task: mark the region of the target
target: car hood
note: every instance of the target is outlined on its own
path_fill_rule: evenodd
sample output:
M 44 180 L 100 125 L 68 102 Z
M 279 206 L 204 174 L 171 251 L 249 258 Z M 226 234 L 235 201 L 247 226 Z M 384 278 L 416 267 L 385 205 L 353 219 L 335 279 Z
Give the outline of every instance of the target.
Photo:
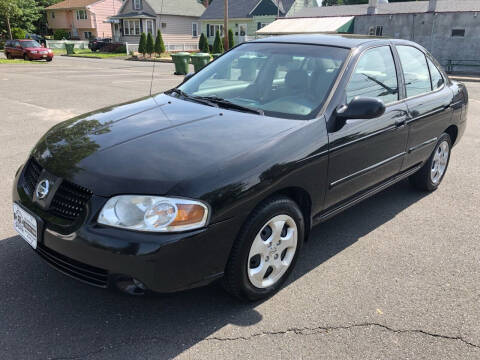
M 29 51 L 48 51 L 51 49 L 40 47 L 41 48 L 26 47 L 28 48 L 24 48 L 24 50 Z
M 186 189 L 189 182 L 221 173 L 222 169 L 239 157 L 244 159 L 248 153 L 253 153 L 273 140 L 299 126 L 303 121 L 275 118 L 211 107 L 161 94 L 89 113 L 58 124 L 46 133 L 34 149 L 33 155 L 50 173 L 88 188 L 101 197 L 124 193 L 169 194 L 175 186 L 177 195 L 182 195 L 180 189 Z

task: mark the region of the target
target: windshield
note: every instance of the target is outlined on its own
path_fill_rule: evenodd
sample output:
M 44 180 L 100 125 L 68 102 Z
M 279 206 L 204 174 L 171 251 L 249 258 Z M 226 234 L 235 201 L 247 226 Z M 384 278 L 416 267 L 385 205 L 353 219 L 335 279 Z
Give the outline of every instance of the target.
M 22 48 L 38 48 L 42 47 L 37 41 L 33 40 L 29 41 L 24 41 L 20 42 Z
M 310 119 L 316 116 L 320 108 L 323 104 L 348 54 L 348 49 L 324 46 L 281 43 L 249 43 L 240 46 L 229 52 L 201 71 L 191 79 L 178 88 L 188 96 L 216 99 L 224 99 L 231 103 L 247 108 L 256 110 L 269 116 L 298 119 Z

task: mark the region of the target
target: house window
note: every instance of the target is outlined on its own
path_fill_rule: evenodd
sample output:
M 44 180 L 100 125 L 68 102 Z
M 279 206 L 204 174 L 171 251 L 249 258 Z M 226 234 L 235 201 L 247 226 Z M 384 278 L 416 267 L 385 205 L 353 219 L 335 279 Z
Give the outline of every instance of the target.
M 382 36 L 383 34 L 383 26 L 376 26 L 375 33 L 376 36 Z
M 55 17 L 55 13 L 53 12 L 51 12 L 51 18 L 54 19 Z
M 209 33 L 210 37 L 214 37 L 216 36 L 216 32 L 219 31 L 221 38 L 223 35 L 223 25 L 210 25 L 210 29 Z
M 85 39 L 89 39 L 92 38 L 92 34 L 89 30 L 88 32 L 84 32 L 84 35 Z
M 154 34 L 154 25 L 153 20 L 147 20 L 145 21 L 146 29 L 147 33 L 151 33 Z
M 141 10 L 142 6 L 141 0 L 133 0 L 133 6 L 134 10 Z
M 264 27 L 268 25 L 268 23 L 264 23 L 258 22 L 257 25 L 257 30 L 259 30 Z
M 140 35 L 140 20 L 124 20 L 124 25 L 123 27 L 124 31 L 124 35 L 131 35 L 135 36 L 136 35 Z
M 164 30 L 167 26 L 167 23 L 163 23 L 165 22 L 161 23 L 162 30 L 163 28 Z
M 76 13 L 76 19 L 79 20 L 86 20 L 87 18 L 87 11 L 85 10 L 77 10 Z
M 464 37 L 465 35 L 465 29 L 452 29 L 452 31 L 451 36 L 454 37 Z
M 194 37 L 198 37 L 198 24 L 196 23 L 192 23 L 192 36 Z

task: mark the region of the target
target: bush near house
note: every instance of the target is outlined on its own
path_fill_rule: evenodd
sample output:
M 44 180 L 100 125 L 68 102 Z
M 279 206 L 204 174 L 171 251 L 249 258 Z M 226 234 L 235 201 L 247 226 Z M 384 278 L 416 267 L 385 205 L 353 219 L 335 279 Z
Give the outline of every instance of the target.
M 208 41 L 204 33 L 202 33 L 200 37 L 199 44 L 199 48 L 200 52 L 207 53 L 209 52 L 209 48 Z
M 213 46 L 213 53 L 216 54 L 223 53 L 224 51 L 223 43 L 222 43 L 219 31 L 217 29 Z
M 138 50 L 139 53 L 143 54 L 144 57 L 146 53 L 146 34 L 144 33 L 142 33 L 140 39 Z
M 24 39 L 26 36 L 26 31 L 20 28 L 19 28 L 16 27 L 11 29 L 12 33 L 13 40 L 14 39 Z
M 147 53 L 151 56 L 154 51 L 154 43 L 153 38 L 151 33 L 149 32 L 147 36 L 146 45 L 146 53 Z
M 166 50 L 162 35 L 160 30 L 158 30 L 155 42 L 154 50 L 159 56 L 166 51 Z
M 60 29 L 56 29 L 53 34 L 54 40 L 56 40 L 69 39 L 70 35 L 69 34 L 66 30 Z
M 234 37 L 232 29 L 229 29 L 228 33 L 229 45 L 229 49 L 233 48 L 235 46 L 234 41 Z

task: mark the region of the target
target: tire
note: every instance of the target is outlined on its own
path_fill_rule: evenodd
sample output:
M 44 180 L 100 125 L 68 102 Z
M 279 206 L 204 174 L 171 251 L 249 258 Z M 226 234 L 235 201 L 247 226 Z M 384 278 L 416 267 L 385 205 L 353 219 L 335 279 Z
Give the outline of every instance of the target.
M 10 60 L 11 58 L 12 60 L 12 55 L 11 57 L 10 53 L 6 53 L 5 56 L 6 54 L 6 58 Z
M 422 168 L 415 174 L 409 177 L 410 183 L 416 188 L 422 190 L 431 192 L 436 190 L 442 181 L 448 168 L 452 145 L 451 139 L 449 135 L 445 133 L 443 133 L 438 140 L 434 150 L 429 158 Z
M 255 301 L 269 297 L 278 291 L 289 275 L 294 267 L 303 244 L 305 231 L 305 224 L 302 213 L 297 204 L 288 197 L 276 196 L 259 205 L 250 215 L 240 231 L 232 250 L 226 268 L 223 283 L 225 290 L 232 295 L 242 300 Z
M 25 61 L 30 61 L 32 60 L 28 57 L 27 53 L 26 55 L 25 53 L 23 57 Z
M 47 58 L 46 61 L 48 62 L 50 62 L 54 59 L 52 58 Z

